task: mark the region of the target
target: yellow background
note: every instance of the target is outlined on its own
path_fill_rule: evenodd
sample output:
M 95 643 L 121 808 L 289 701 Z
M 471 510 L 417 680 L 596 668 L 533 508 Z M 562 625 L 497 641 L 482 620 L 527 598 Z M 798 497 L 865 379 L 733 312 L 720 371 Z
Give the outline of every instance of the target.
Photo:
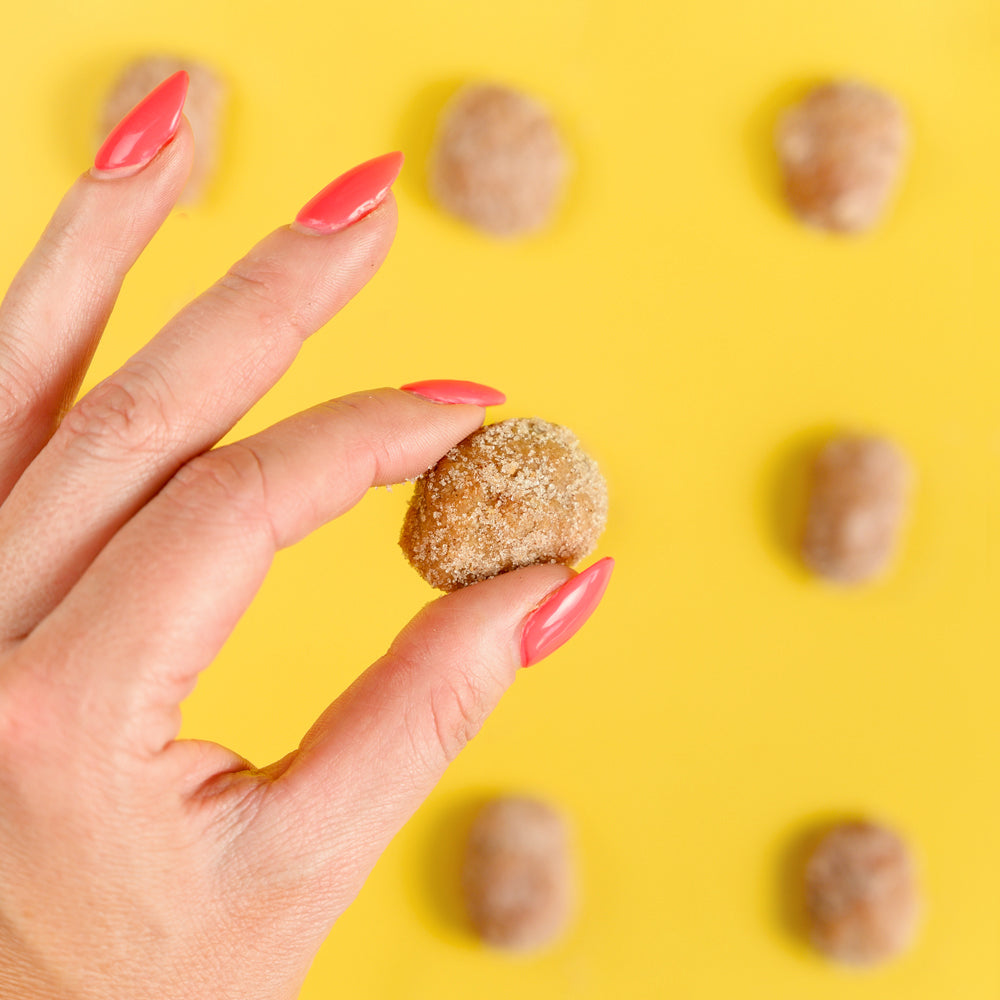
M 504 388 L 510 401 L 491 416 L 538 415 L 572 426 L 603 465 L 612 489 L 612 520 L 597 554 L 619 559 L 605 603 L 577 640 L 520 678 L 493 719 L 391 848 L 317 959 L 303 997 L 435 998 L 880 998 L 994 1000 L 1000 990 L 1000 813 L 997 784 L 1000 383 L 1000 8 L 988 0 L 592 0 L 240 3 L 39 2 L 8 11 L 0 47 L 3 147 L 3 275 L 13 274 L 61 193 L 90 159 L 98 100 L 126 60 L 150 50 L 173 50 L 212 62 L 232 86 L 221 169 L 205 204 L 173 215 L 130 278 L 95 365 L 105 375 L 179 307 L 341 170 L 392 147 L 409 155 L 398 189 L 400 234 L 384 270 L 348 310 L 308 344 L 294 369 L 242 425 L 245 431 L 344 391 L 431 377 L 473 378 Z M 432 594 L 395 548 L 407 489 L 370 494 L 356 510 L 279 558 L 261 595 L 186 707 L 186 732 L 223 741 L 261 765 L 287 752 L 318 713 Z M 486 77 L 534 92 L 552 107 L 577 160 L 566 203 L 552 231 L 515 245 L 492 242 L 444 216 L 426 197 L 424 163 L 436 112 L 456 84 Z M 853 74 L 896 91 L 909 112 L 915 144 L 899 200 L 879 232 L 860 241 L 822 237 L 795 224 L 778 197 L 771 137 L 776 111 L 813 81 Z M 789 929 L 781 886 L 796 839 L 818 820 L 861 813 L 878 815 L 907 833 L 919 855 L 928 913 L 915 951 L 883 970 L 853 975 L 824 965 Z M 569 938 L 549 954 L 515 960 L 483 950 L 463 928 L 452 889 L 454 846 L 471 802 L 495 790 L 533 791 L 561 802 L 575 819 L 585 905 Z M 885 583 L 846 594 L 810 580 L 789 550 L 802 448 L 822 432 L 842 426 L 883 430 L 906 446 L 920 477 L 899 567 Z

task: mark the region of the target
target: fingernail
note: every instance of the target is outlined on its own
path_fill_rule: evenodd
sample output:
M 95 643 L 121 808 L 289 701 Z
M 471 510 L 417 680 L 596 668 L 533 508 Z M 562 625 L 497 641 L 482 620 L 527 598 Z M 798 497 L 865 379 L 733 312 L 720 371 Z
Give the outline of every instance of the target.
M 524 667 L 535 664 L 553 652 L 571 638 L 591 615 L 601 601 L 615 565 L 613 558 L 603 558 L 566 583 L 546 599 L 544 603 L 530 614 L 524 624 L 521 641 L 521 660 Z
M 427 380 L 406 384 L 400 389 L 437 403 L 454 404 L 468 404 L 482 406 L 502 405 L 506 400 L 505 394 L 498 390 L 476 382 L 457 380 Z
M 373 211 L 385 198 L 402 167 L 403 153 L 393 152 L 362 163 L 338 177 L 304 206 L 295 218 L 295 228 L 322 234 L 335 233 L 348 227 Z
M 138 103 L 114 128 L 97 153 L 91 173 L 98 177 L 117 177 L 130 176 L 149 163 L 153 158 L 177 133 L 188 88 L 189 78 L 187 72 L 182 70 L 167 78 Z

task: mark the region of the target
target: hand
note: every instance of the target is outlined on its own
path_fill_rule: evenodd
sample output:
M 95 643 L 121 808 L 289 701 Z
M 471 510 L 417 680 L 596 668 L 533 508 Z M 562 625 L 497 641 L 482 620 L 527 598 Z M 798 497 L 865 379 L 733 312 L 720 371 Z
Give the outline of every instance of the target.
M 370 486 L 414 478 L 483 421 L 482 406 L 432 402 L 414 393 L 384 389 L 330 401 L 231 445 L 212 447 L 289 366 L 304 338 L 320 328 L 366 283 L 388 251 L 397 219 L 393 198 L 384 189 L 336 232 L 322 224 L 324 204 L 268 236 L 116 372 L 70 407 L 125 274 L 166 216 L 184 185 L 193 145 L 177 103 L 171 126 L 139 148 L 142 163 L 102 160 L 103 168 L 78 179 L 0 306 L 0 921 L 0 995 L 6 998 L 199 998 L 252 1000 L 295 997 L 317 948 L 360 887 L 383 849 L 493 708 L 525 659 L 538 659 L 571 634 L 599 600 L 607 570 L 575 576 L 564 567 L 534 567 L 449 595 L 427 606 L 380 659 L 322 714 L 295 752 L 261 769 L 216 744 L 178 739 L 181 704 L 247 607 L 276 553 L 352 506 Z M 363 190 L 358 174 L 326 196 L 326 210 Z

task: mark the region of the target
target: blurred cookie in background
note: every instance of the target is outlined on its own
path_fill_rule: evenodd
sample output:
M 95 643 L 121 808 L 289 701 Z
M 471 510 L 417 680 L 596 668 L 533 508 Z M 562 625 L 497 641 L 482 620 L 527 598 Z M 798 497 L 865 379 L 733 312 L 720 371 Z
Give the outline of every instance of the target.
M 832 582 L 851 585 L 868 582 L 884 574 L 895 556 L 907 512 L 908 499 L 913 475 L 909 461 L 898 446 L 884 437 L 859 434 L 842 434 L 829 440 L 816 456 L 811 469 L 808 505 L 801 549 L 804 562 L 814 572 Z
M 833 232 L 857 234 L 870 230 L 881 220 L 897 186 L 909 142 L 908 129 L 901 105 L 893 96 L 861 83 L 843 80 L 818 87 L 783 115 L 778 125 L 776 142 L 787 202 L 799 218 L 808 225 Z
M 550 804 L 531 797 L 509 796 L 492 799 L 477 813 L 469 833 L 462 869 L 462 888 L 466 911 L 473 928 L 484 942 L 497 948 L 516 951 L 533 951 L 551 945 L 565 933 L 571 920 L 577 893 L 576 876 L 571 856 L 569 825 L 564 815 Z
M 534 98 L 506 87 L 480 83 L 462 88 L 443 110 L 431 156 L 429 174 L 431 194 L 442 207 L 483 232 L 498 237 L 522 236 L 543 229 L 551 220 L 562 197 L 569 166 L 567 150 L 549 111 Z
M 838 824 L 828 829 L 815 845 L 805 862 L 803 887 L 807 932 L 814 946 L 829 959 L 846 965 L 869 966 L 881 964 L 906 952 L 914 942 L 921 912 L 921 902 L 916 879 L 915 866 L 908 846 L 898 834 L 882 825 L 867 821 L 852 821 Z

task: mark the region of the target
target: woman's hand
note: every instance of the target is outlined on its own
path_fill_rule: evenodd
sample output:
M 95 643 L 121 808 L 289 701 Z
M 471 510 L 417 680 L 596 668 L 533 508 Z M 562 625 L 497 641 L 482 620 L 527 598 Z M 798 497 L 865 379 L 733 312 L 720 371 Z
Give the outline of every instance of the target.
M 213 998 L 295 997 L 314 954 L 389 842 L 493 708 L 522 665 L 539 659 L 575 631 L 599 601 L 610 567 L 606 560 L 577 577 L 563 567 L 534 567 L 446 596 L 425 608 L 382 657 L 322 714 L 295 752 L 261 769 L 218 745 L 178 739 L 181 704 L 246 609 L 276 553 L 355 504 L 369 487 L 415 477 L 482 422 L 484 410 L 448 385 L 361 393 L 317 406 L 237 443 L 212 447 L 288 368 L 302 343 L 360 290 L 388 252 L 396 224 L 388 157 L 352 172 L 308 205 L 295 224 L 271 233 L 109 378 L 71 405 L 125 275 L 183 190 L 192 151 L 190 131 L 180 115 L 184 84 L 172 77 L 132 114 L 130 132 L 72 187 L 0 308 L 0 995 L 6 998 Z

